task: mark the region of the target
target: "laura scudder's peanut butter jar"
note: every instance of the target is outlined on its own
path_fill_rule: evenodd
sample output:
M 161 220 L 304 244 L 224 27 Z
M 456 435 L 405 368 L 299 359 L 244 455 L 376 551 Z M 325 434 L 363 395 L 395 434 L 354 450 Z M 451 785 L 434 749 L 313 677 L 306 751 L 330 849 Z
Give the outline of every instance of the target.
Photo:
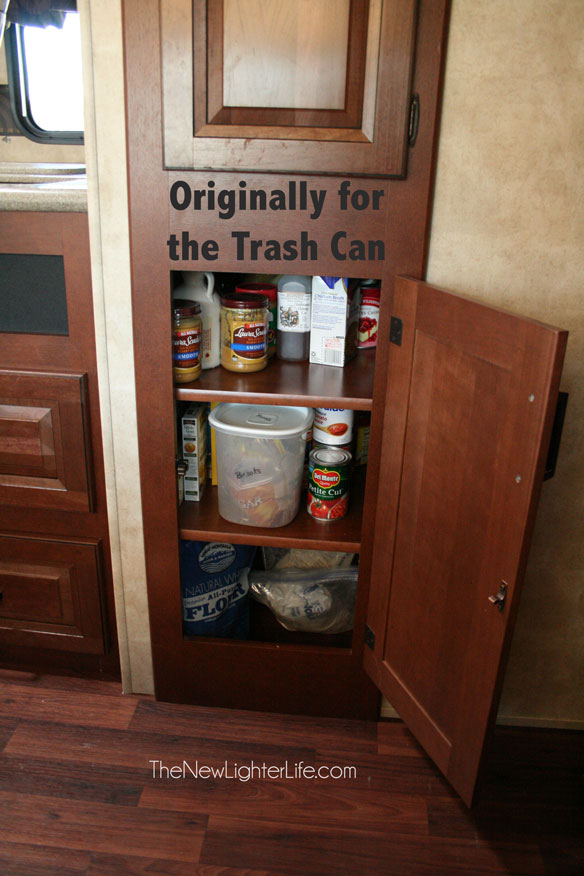
M 250 372 L 262 370 L 268 364 L 267 347 L 267 333 L 269 313 L 267 296 L 251 293 L 236 292 L 222 294 L 221 301 L 221 365 L 228 370 Z

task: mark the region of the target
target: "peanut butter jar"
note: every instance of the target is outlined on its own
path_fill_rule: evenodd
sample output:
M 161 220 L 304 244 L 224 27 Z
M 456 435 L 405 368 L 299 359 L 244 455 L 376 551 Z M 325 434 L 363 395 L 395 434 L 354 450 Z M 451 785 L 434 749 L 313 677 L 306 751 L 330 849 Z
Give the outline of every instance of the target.
M 223 294 L 221 298 L 221 365 L 228 370 L 240 372 L 254 372 L 264 369 L 268 363 L 267 346 L 267 337 L 269 314 L 267 296 L 258 293 L 236 292 Z
M 200 305 L 189 300 L 181 299 L 176 299 L 173 303 L 173 328 L 172 335 L 173 357 L 173 374 L 174 382 L 178 384 L 186 383 L 196 380 L 200 375 L 202 370 L 201 357 L 201 326 Z

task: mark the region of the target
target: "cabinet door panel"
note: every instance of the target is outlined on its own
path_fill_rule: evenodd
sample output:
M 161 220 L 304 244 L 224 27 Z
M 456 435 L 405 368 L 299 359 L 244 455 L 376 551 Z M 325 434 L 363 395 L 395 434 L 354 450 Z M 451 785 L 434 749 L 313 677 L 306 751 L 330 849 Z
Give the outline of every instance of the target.
M 106 630 L 103 620 L 103 578 L 99 544 L 30 537 L 2 535 L 0 539 L 0 628 L 2 642 L 11 645 L 36 647 L 92 654 L 104 654 L 107 647 Z
M 5 370 L 0 372 L 0 503 L 31 507 L 75 511 L 92 511 L 92 487 L 87 416 L 87 375 L 59 374 Z
M 492 720 L 517 607 L 522 574 L 545 462 L 566 337 L 566 333 L 489 308 L 414 281 L 397 280 L 393 313 L 404 321 L 402 346 L 391 345 L 389 384 L 385 411 L 393 418 L 384 441 L 381 482 L 385 484 L 385 512 L 376 529 L 368 623 L 375 634 L 375 650 L 365 652 L 366 668 L 462 797 L 471 803 L 487 729 Z M 388 458 L 402 448 L 404 456 L 399 472 Z M 503 606 L 490 601 L 505 583 Z
M 253 170 L 303 172 L 327 172 L 402 176 L 405 172 L 406 147 L 415 25 L 415 0 L 316 0 L 243 0 L 160 0 L 164 115 L 165 166 L 178 169 Z M 183 61 L 192 57 L 192 65 Z

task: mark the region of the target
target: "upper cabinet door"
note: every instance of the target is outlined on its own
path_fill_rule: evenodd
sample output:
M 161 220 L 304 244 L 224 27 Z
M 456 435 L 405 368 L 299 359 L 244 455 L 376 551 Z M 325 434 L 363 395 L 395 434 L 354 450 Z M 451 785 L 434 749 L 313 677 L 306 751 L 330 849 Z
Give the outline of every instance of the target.
M 415 22 L 415 0 L 160 0 L 164 114 L 164 158 L 166 168 L 331 173 L 401 177 L 405 174 Z
M 490 308 L 413 280 L 397 279 L 392 313 L 402 321 L 401 342 L 391 344 L 377 519 L 374 539 L 368 624 L 374 634 L 373 650 L 365 647 L 365 668 L 464 800 L 471 804 L 487 730 L 494 715 L 517 607 L 521 581 L 545 463 L 567 334 L 555 329 Z

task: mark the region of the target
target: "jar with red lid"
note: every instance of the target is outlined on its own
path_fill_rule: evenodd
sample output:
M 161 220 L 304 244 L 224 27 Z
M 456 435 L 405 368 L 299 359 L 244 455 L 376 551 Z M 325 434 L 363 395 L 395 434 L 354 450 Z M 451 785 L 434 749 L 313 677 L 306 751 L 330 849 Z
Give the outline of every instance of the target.
M 243 291 L 235 293 L 224 293 L 221 298 L 221 365 L 228 370 L 240 372 L 254 372 L 264 369 L 268 363 L 267 348 L 268 314 L 268 296 Z
M 361 285 L 361 299 L 359 315 L 358 334 L 358 349 L 374 347 L 377 345 L 378 325 L 379 320 L 381 287 L 379 281 L 364 281 Z
M 174 299 L 173 305 L 172 347 L 173 351 L 173 377 L 175 383 L 187 383 L 196 380 L 200 375 L 202 370 L 201 357 L 201 320 L 199 304 L 185 299 Z

